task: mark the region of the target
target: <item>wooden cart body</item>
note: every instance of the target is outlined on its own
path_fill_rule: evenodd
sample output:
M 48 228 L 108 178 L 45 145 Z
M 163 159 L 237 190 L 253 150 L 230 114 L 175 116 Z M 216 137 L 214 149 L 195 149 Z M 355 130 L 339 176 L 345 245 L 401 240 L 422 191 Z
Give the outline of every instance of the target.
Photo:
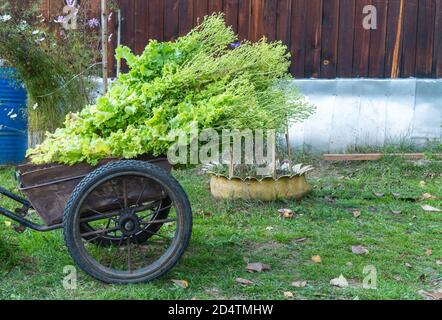
M 98 168 L 111 162 L 122 160 L 117 158 L 105 158 L 96 166 L 92 166 L 84 163 L 71 166 L 56 164 L 35 165 L 31 164 L 23 164 L 18 167 L 17 176 L 20 186 L 20 191 L 25 195 L 29 202 L 48 227 L 59 225 L 62 221 L 64 210 L 69 199 L 76 186 L 80 183 L 83 178 Z M 91 209 L 99 211 L 116 209 L 117 204 L 111 203 L 111 199 L 115 198 L 115 194 L 122 194 L 122 186 L 119 185 L 105 187 L 94 197 L 93 202 L 89 204 Z M 165 157 L 154 157 L 146 155 L 135 160 L 145 161 L 157 165 L 169 172 L 171 171 L 171 166 Z M 148 188 L 146 188 L 142 195 L 143 201 L 162 197 L 160 189 L 154 184 Z M 142 186 L 137 186 L 137 178 L 121 182 L 129 184 L 131 192 L 128 196 L 130 201 L 136 201 Z

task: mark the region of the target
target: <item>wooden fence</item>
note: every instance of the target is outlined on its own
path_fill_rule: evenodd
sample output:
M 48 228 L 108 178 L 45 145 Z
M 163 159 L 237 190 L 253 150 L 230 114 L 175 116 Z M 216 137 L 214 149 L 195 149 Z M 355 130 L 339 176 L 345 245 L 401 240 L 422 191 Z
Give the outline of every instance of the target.
M 288 45 L 293 57 L 291 70 L 295 77 L 302 78 L 370 77 L 374 78 L 419 77 L 442 78 L 442 0 L 120 0 L 122 19 L 122 43 L 129 46 L 137 53 L 141 53 L 149 39 L 170 40 L 187 33 L 202 17 L 213 12 L 221 11 L 225 13 L 227 23 L 238 33 L 241 39 L 249 39 L 255 41 L 265 36 L 270 40 L 281 40 Z M 365 16 L 362 9 L 367 5 L 374 5 L 377 9 L 377 30 L 365 30 L 362 23 Z M 56 7 L 64 2 L 63 0 L 43 0 L 51 7 Z M 98 8 L 100 0 L 88 0 Z M 111 32 L 116 32 L 116 20 L 113 20 Z

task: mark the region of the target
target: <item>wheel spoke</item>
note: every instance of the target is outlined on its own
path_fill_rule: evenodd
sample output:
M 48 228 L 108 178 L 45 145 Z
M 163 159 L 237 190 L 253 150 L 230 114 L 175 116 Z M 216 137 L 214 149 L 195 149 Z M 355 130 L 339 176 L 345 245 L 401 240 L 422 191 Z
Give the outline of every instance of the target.
M 172 222 L 176 222 L 177 220 L 178 219 L 171 218 L 169 219 L 155 220 L 145 221 L 141 221 L 140 224 L 143 225 L 160 224 L 162 224 Z
M 104 219 L 115 217 L 115 216 L 119 215 L 119 211 L 113 211 L 113 212 L 105 214 L 101 214 L 88 217 L 80 219 L 80 222 L 83 223 L 91 222 Z
M 156 210 L 152 215 L 158 216 L 157 215 L 160 213 L 164 211 L 172 208 L 173 206 L 173 204 L 171 204 L 165 207 L 161 207 Z M 161 204 L 160 207 L 162 204 L 161 202 Z
M 90 211 L 98 215 L 104 215 L 102 213 L 94 209 L 89 207 L 90 208 L 85 209 L 88 211 Z
M 155 232 L 153 232 L 149 230 L 146 229 L 142 232 L 146 232 L 152 235 L 153 236 L 157 236 L 165 239 L 170 241 L 174 239 L 172 238 L 170 238 L 166 236 L 159 234 Z
M 143 194 L 146 188 L 147 184 L 146 180 L 143 185 L 142 191 L 141 191 L 140 195 L 139 195 L 137 200 L 135 206 L 138 206 L 139 202 L 140 201 Z
M 109 268 L 112 268 L 113 263 L 115 259 L 116 254 L 114 254 L 116 253 L 112 254 L 111 262 L 110 263 Z M 121 247 L 122 244 L 124 240 L 124 235 L 121 236 L 123 237 L 121 237 L 118 245 L 117 248 Z M 111 249 L 113 247 L 112 243 L 111 245 Z
M 155 210 L 145 215 L 139 217 L 143 220 L 149 217 L 156 216 L 159 212 L 160 210 L 157 208 L 161 206 L 162 202 L 162 200 L 160 200 L 160 204 L 157 205 L 155 209 L 153 206 L 146 207 L 144 210 L 141 211 L 145 211 L 150 209 L 154 209 Z M 163 210 L 167 210 L 167 208 L 163 208 L 165 209 L 160 209 Z M 138 211 L 139 212 L 142 210 Z
M 82 237 L 87 237 L 93 235 L 98 235 L 115 231 L 119 230 L 119 228 L 117 227 L 114 228 L 102 229 L 89 232 L 81 234 L 79 235 Z
M 124 209 L 128 208 L 128 202 L 127 187 L 127 183 L 126 179 L 123 179 L 123 189 L 124 205 Z
M 116 198 L 115 200 L 119 203 L 121 209 L 125 209 L 124 208 L 120 200 L 120 198 L 115 188 L 114 180 L 112 180 L 111 183 L 112 189 L 114 194 Z
M 107 230 L 110 226 L 112 219 L 113 218 L 109 218 L 107 224 L 106 223 L 106 228 Z
M 128 270 L 131 274 L 132 272 L 132 257 L 131 246 L 131 242 L 132 236 L 127 239 L 128 255 Z
M 86 239 L 85 238 L 86 242 L 90 243 L 98 239 L 99 237 L 99 235 L 96 236 L 90 239 Z

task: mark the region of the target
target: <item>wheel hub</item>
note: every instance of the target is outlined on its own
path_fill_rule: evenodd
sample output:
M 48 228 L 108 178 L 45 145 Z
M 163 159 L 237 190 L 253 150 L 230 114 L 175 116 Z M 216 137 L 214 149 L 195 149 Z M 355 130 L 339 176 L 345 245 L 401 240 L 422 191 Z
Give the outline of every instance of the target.
M 129 236 L 133 235 L 139 232 L 140 225 L 138 217 L 133 213 L 126 213 L 122 215 L 121 215 L 119 219 L 119 223 L 118 224 L 121 231 L 124 235 Z

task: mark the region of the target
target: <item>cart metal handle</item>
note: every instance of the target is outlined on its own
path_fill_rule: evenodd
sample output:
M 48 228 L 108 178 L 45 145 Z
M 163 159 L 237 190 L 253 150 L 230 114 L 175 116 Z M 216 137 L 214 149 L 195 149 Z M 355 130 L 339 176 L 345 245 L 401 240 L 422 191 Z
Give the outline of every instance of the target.
M 62 228 L 62 224 L 58 224 L 51 226 L 44 226 L 36 224 L 29 220 L 17 214 L 6 209 L 7 208 L 0 207 L 0 214 L 5 216 L 10 219 L 13 220 L 26 227 L 32 229 L 36 231 L 45 232 L 54 230 Z M 0 194 L 1 194 L 23 205 L 28 208 L 32 208 L 32 204 L 27 200 L 23 198 L 12 193 L 4 188 L 0 187 Z

